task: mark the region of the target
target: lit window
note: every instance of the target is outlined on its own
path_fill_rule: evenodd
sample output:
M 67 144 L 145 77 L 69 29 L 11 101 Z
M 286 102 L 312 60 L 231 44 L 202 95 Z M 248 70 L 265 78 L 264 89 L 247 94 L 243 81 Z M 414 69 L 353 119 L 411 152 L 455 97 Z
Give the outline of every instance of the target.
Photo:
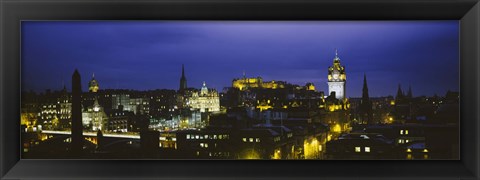
M 247 138 L 243 138 L 243 142 L 247 142 Z
M 188 133 L 186 136 L 186 139 L 190 139 L 190 135 Z
M 370 147 L 365 147 L 365 152 L 370 152 Z
M 200 147 L 204 148 L 202 147 L 204 147 L 204 143 L 200 143 Z
M 361 147 L 355 147 L 355 152 L 361 152 Z
M 408 143 L 409 141 L 410 140 L 405 140 L 405 143 Z
M 260 142 L 260 138 L 256 138 L 256 142 Z
M 400 134 L 403 135 L 403 130 L 400 130 Z
M 405 134 L 408 135 L 408 130 L 405 130 Z
M 253 142 L 255 140 L 253 138 L 249 138 L 249 142 Z

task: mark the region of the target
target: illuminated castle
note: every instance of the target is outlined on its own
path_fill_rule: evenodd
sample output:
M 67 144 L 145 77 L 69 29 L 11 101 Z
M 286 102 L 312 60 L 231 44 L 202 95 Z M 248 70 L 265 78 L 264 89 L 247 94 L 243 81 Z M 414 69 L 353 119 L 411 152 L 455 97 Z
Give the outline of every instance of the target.
M 97 92 L 99 89 L 99 85 L 97 81 L 94 76 L 94 75 L 93 73 L 92 78 L 88 85 L 89 85 L 89 92 Z
M 266 81 L 265 83 L 261 77 L 251 78 L 247 78 L 244 72 L 244 77 L 242 78 L 237 79 L 233 79 L 232 83 L 232 87 L 236 88 L 242 91 L 243 91 L 249 88 L 261 88 L 270 89 L 285 88 L 285 82 L 281 81 Z
M 346 87 L 345 89 L 346 83 L 346 78 L 345 67 L 340 64 L 340 59 L 338 55 L 338 51 L 335 52 L 335 57 L 333 60 L 333 65 L 328 68 L 328 87 L 329 95 L 331 95 L 333 91 L 334 93 L 336 98 L 341 100 L 345 98 L 346 92 Z

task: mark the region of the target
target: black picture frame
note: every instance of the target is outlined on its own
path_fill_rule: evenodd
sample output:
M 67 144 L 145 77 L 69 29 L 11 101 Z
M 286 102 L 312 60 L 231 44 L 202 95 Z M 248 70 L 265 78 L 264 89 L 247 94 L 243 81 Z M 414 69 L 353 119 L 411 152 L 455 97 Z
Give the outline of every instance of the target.
M 319 179 L 323 178 L 334 179 L 389 179 L 480 179 L 479 107 L 480 31 L 480 4 L 478 0 L 360 0 L 356 1 L 348 0 L 242 0 L 181 0 L 177 1 L 165 0 L 84 0 L 0 0 L 0 37 L 1 41 L 0 58 L 0 175 L 1 179 L 61 179 L 72 178 L 85 179 L 90 178 L 133 179 L 152 178 L 210 179 L 214 178 L 257 179 Z M 265 161 L 224 160 L 220 161 L 156 160 L 20 160 L 20 67 L 20 24 L 21 20 L 460 20 L 460 63 L 461 143 L 460 160 L 394 161 Z

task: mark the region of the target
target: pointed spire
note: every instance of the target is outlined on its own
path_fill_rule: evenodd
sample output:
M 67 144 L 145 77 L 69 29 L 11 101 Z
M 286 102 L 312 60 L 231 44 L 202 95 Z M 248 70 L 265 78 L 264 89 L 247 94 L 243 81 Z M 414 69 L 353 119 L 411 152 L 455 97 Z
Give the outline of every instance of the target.
M 335 48 L 335 54 L 334 61 L 339 61 L 340 59 L 338 55 L 338 50 L 339 49 Z
M 397 95 L 396 97 L 398 98 L 402 98 L 403 96 L 403 92 L 401 88 L 401 87 L 400 83 L 398 86 Z
M 182 64 L 182 77 L 186 76 L 185 75 L 184 70 L 184 64 Z
M 203 81 L 203 87 L 206 87 L 206 83 L 207 82 Z
M 179 91 L 183 93 L 186 88 L 187 90 L 187 81 L 185 75 L 184 64 L 182 64 L 182 75 L 180 79 L 180 86 Z
M 93 72 L 92 74 L 92 79 L 96 78 L 95 77 L 95 74 Z
M 244 69 L 243 72 L 243 77 L 246 78 L 246 73 Z
M 407 95 L 408 98 L 412 98 L 413 96 L 411 88 L 411 86 L 409 86 L 409 89 Z
M 369 99 L 368 87 L 367 82 L 366 74 L 364 72 L 364 77 L 363 90 L 362 90 L 363 92 L 362 97 L 364 101 L 368 101 Z
M 366 74 L 364 72 L 364 89 L 368 89 L 367 82 Z

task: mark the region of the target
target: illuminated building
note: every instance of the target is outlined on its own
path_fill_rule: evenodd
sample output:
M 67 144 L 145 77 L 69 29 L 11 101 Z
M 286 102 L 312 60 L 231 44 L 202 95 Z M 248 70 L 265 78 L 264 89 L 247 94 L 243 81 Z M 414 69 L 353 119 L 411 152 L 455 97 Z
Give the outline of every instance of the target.
M 91 81 L 89 83 L 89 92 L 97 92 L 99 89 L 99 85 L 97 81 L 94 76 L 94 75 L 93 73 Z
M 220 111 L 220 99 L 217 91 L 213 89 L 208 89 L 205 82 L 203 82 L 203 85 L 199 93 L 198 91 L 192 93 L 190 97 L 188 97 L 188 100 L 187 105 L 191 107 L 189 108 L 196 109 L 200 109 L 200 112 L 216 112 Z
M 150 91 L 148 92 L 148 96 L 150 96 L 150 100 L 149 115 L 153 116 L 155 118 L 166 118 L 172 116 L 173 114 L 172 109 L 173 111 L 176 104 L 176 90 L 167 90 L 163 89 L 165 90 L 158 90 Z
M 178 147 L 178 150 L 182 151 L 185 158 L 220 159 L 233 159 L 234 157 L 236 148 L 232 146 L 232 142 L 231 129 L 227 128 L 212 128 L 208 127 L 201 130 L 182 130 L 176 132 L 176 143 Z
M 266 81 L 265 83 L 261 77 L 251 78 L 247 78 L 244 73 L 244 77 L 242 78 L 237 78 L 232 80 L 232 87 L 236 88 L 242 91 L 246 90 L 250 88 L 257 88 L 272 89 L 285 88 L 286 83 L 282 81 L 277 81 L 271 80 L 273 81 Z
M 24 131 L 27 132 L 33 131 L 34 128 L 37 129 L 37 125 L 38 121 L 37 121 L 39 113 L 38 114 L 38 109 L 39 109 L 36 104 L 37 103 L 23 103 L 22 101 L 21 114 L 21 120 L 20 124 L 25 126 L 26 130 L 25 128 Z
M 127 108 L 135 114 L 149 114 L 150 108 L 150 101 L 148 98 L 144 98 L 138 97 L 140 98 L 130 98 L 129 107 Z
M 305 86 L 307 90 L 311 91 L 315 91 L 315 87 L 313 83 L 307 83 Z
M 342 135 L 336 140 L 328 141 L 326 144 L 326 151 L 327 159 L 391 159 L 396 157 L 394 152 L 395 150 L 393 141 L 385 137 L 380 134 L 372 133 L 351 133 Z
M 253 78 L 249 78 L 243 77 L 245 78 L 235 79 L 232 82 L 232 87 L 236 88 L 240 90 L 245 90 L 249 88 L 256 88 L 261 87 L 262 82 L 263 84 L 263 80 L 261 77 Z
M 106 124 L 106 128 L 103 129 L 106 130 L 113 132 L 128 132 L 133 130 L 138 132 L 139 130 L 138 125 L 135 126 L 137 127 L 133 127 L 133 123 L 131 123 L 132 119 L 134 115 L 133 112 L 129 111 L 124 111 L 120 109 L 116 110 L 114 110 L 110 113 L 109 114 L 108 119 Z
M 346 83 L 346 76 L 345 67 L 340 64 L 340 59 L 338 55 L 338 52 L 336 51 L 332 66 L 328 68 L 328 82 L 329 94 L 330 94 L 335 91 L 335 97 L 342 100 L 342 99 L 346 98 L 346 87 L 345 89 Z
M 118 109 L 121 105 L 123 109 L 123 110 L 130 111 L 131 111 L 130 102 L 130 94 L 125 93 L 111 94 L 112 102 L 112 109 Z
M 58 104 L 56 103 L 51 100 L 49 100 L 53 102 L 43 102 L 40 108 L 40 116 L 39 120 L 40 120 L 39 124 L 43 126 L 41 127 L 44 129 L 55 129 L 58 125 L 59 124 L 58 117 L 58 110 L 57 112 Z
M 69 95 L 65 86 L 64 85 L 61 96 L 57 102 L 58 104 L 58 110 L 57 116 L 59 119 L 59 125 L 61 129 L 70 128 L 71 126 L 70 121 L 72 114 L 71 109 L 72 111 L 72 106 L 71 99 Z
M 107 123 L 108 118 L 103 108 L 98 104 L 98 100 L 95 100 L 94 104 L 86 109 L 82 114 L 82 120 L 83 126 L 85 126 L 89 128 L 88 130 L 95 131 L 101 130 L 105 130 L 106 128 L 105 127 Z

